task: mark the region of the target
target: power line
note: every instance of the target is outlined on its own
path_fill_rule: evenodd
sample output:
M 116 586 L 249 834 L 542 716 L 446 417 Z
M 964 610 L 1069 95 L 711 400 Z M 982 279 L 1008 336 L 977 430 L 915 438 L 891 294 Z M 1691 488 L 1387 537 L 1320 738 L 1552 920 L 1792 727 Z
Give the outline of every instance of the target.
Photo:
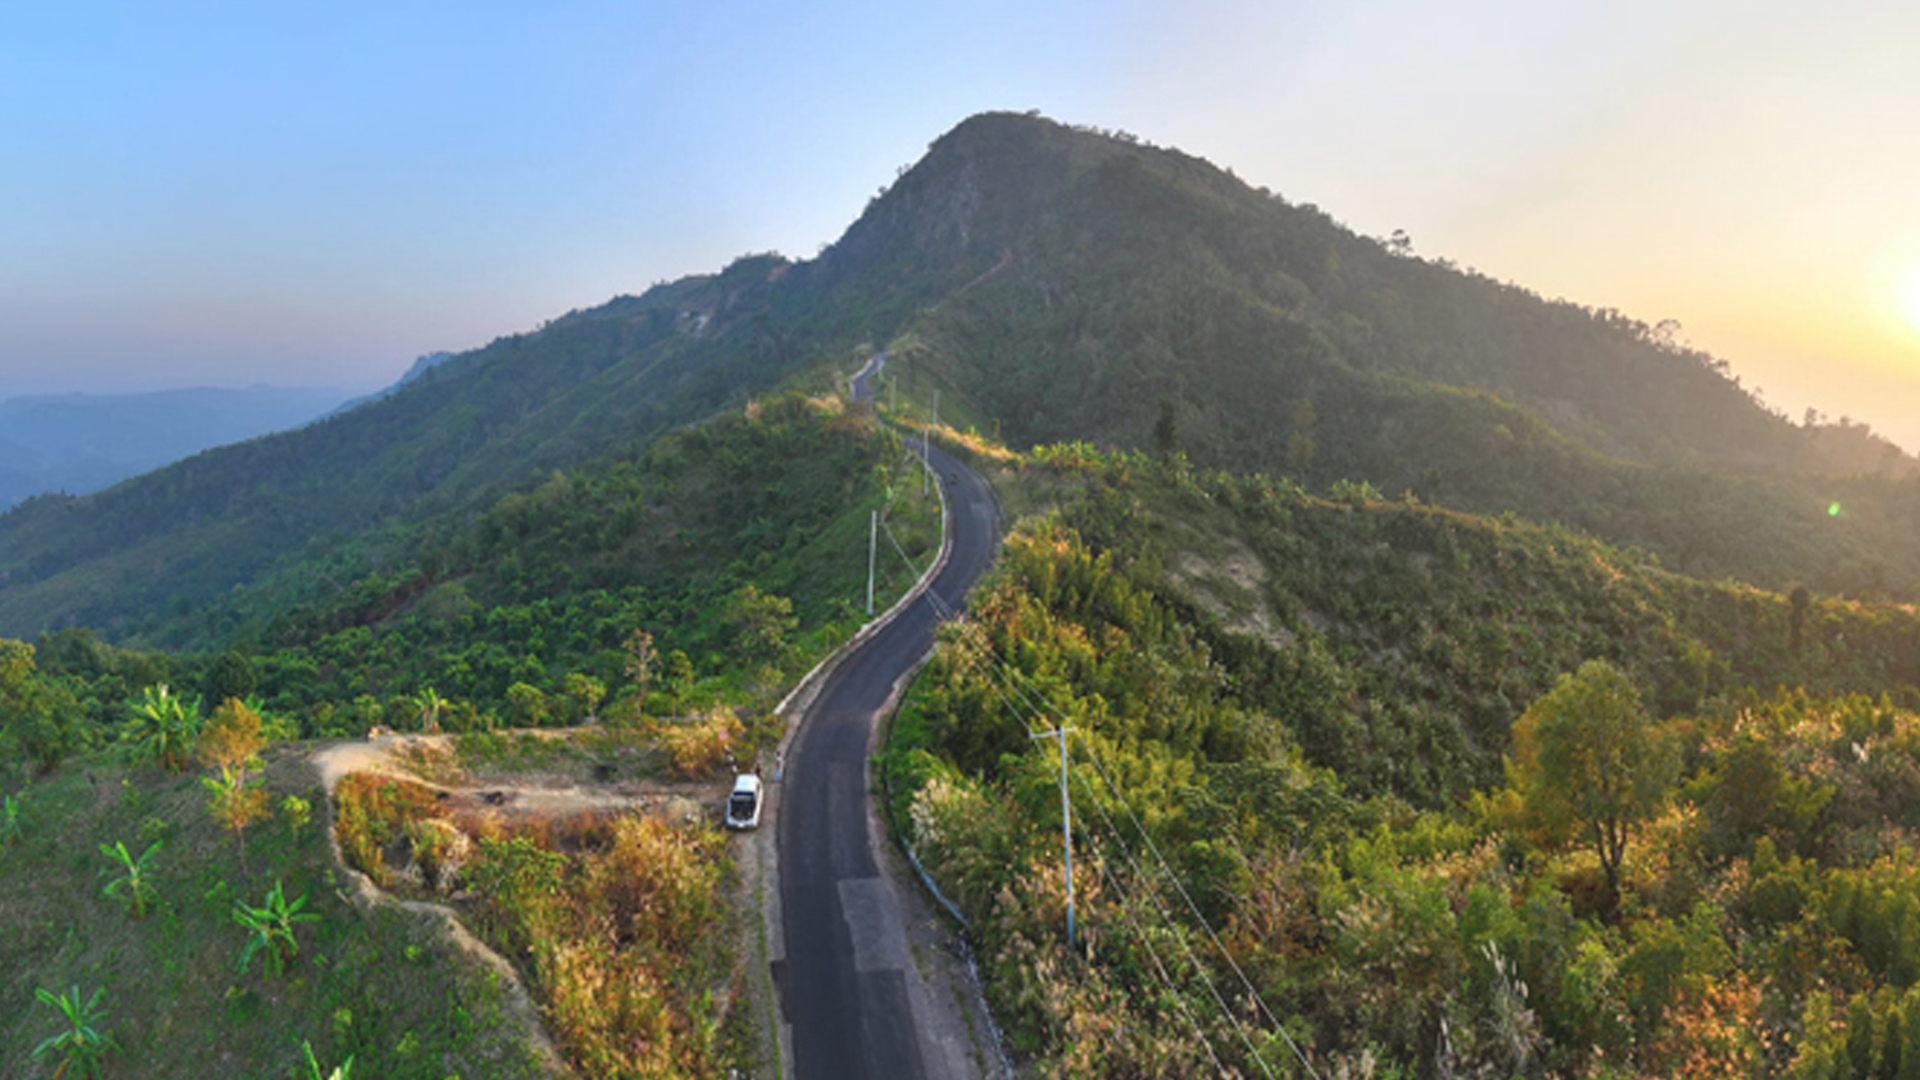
M 1089 740 L 1082 739 L 1088 743 L 1087 759 L 1103 779 L 1166 874 L 1187 905 L 1188 909 L 1276 1031 L 1278 1031 L 1309 1074 L 1317 1077 L 1317 1072 L 1256 989 L 1214 931 L 1151 837 L 1120 793 L 1118 788 L 1099 761 L 1097 753 Z
M 1088 749 L 1087 757 L 1148 848 L 1194 918 L 1270 1024 L 1310 1076 L 1318 1080 L 1318 1072 L 1221 941 L 1106 769 L 1100 764 L 1094 744 L 1085 732 L 1081 732 Z M 1035 720 L 1043 722 L 1050 710 L 1035 701 L 1039 691 L 1024 674 L 998 656 L 983 627 L 969 622 L 929 588 L 925 594 L 941 621 L 955 623 L 962 638 L 970 637 L 979 658 L 985 661 L 989 686 L 1034 738 L 1031 726 Z M 1172 918 L 1156 898 L 1155 905 L 1179 939 L 1191 963 L 1249 1051 L 1270 1078 L 1273 1074 L 1264 1057 L 1254 1048 L 1239 1019 L 1226 1004 Z M 1144 877 L 1116 826 L 1097 797 L 1091 799 L 1136 875 Z M 1044 734 L 1044 738 L 1058 736 L 1062 742 L 1063 804 L 1067 842 L 1070 846 L 1070 811 L 1066 810 L 1065 771 L 1065 736 L 1071 729 L 1058 729 Z M 1025 716 L 993 679 L 997 673 L 1009 687 L 1033 716 Z M 888 526 L 889 540 L 910 569 L 918 570 Z M 1069 907 L 1069 939 L 1071 943 L 1071 911 Z M 1067 884 L 1071 895 L 1071 878 Z M 1024 680 L 1030 690 L 1021 686 Z
M 1269 1080 L 1275 1078 L 1272 1069 L 1254 1046 L 1243 1024 L 1226 1002 L 1194 952 L 1185 935 L 1181 934 L 1177 922 L 1149 889 L 1148 895 L 1186 954 L 1189 963 L 1239 1037 L 1251 1057 L 1258 1063 Z M 1108 826 L 1128 865 L 1137 878 L 1144 878 L 1135 859 L 1113 822 L 1097 798 L 1089 799 Z M 1096 794 L 1089 789 L 1089 796 Z M 1083 778 L 1082 785 L 1088 786 Z
M 1102 862 L 1097 859 L 1093 861 L 1094 869 L 1101 879 L 1119 898 L 1120 911 L 1149 955 L 1159 979 L 1200 1040 L 1217 1072 L 1224 1075 L 1227 1071 L 1204 1028 L 1185 997 L 1174 983 L 1149 936 L 1132 911 L 1130 898 L 1114 876 L 1108 874 Z
M 1179 932 L 1178 924 L 1164 906 L 1156 898 L 1154 905 L 1171 932 L 1180 943 L 1194 972 L 1198 975 L 1209 994 L 1233 1028 L 1250 1055 L 1259 1063 L 1263 1072 L 1271 1079 L 1273 1075 L 1271 1068 L 1255 1047 L 1243 1024 L 1225 1000 L 1183 934 Z M 1037 715 L 1031 717 L 1022 715 L 1022 710 L 1009 699 L 991 679 L 994 674 L 1000 675 L 1026 701 L 1026 697 L 1014 680 L 1012 668 L 998 657 L 990 643 L 982 638 L 983 628 L 962 622 L 961 634 L 973 633 L 972 642 L 989 669 L 989 685 L 1014 714 L 1016 718 L 1029 726 L 1036 719 L 1044 722 L 1045 716 L 1029 702 L 1027 707 Z M 1117 827 L 1085 780 L 1081 779 L 1082 786 L 1087 787 L 1093 806 L 1106 823 L 1109 831 L 1136 878 L 1146 878 Z M 1317 1074 L 1295 1046 L 1294 1051 L 1311 1074 L 1317 1078 Z M 1291 1037 L 1281 1030 L 1282 1037 L 1292 1045 Z M 1178 881 L 1169 868 L 1168 872 L 1179 888 Z
M 1098 758 L 1097 749 L 1088 733 L 1082 730 L 1083 741 L 1088 747 L 1087 757 L 1146 844 L 1168 879 L 1180 894 L 1190 912 L 1274 1029 L 1288 1045 L 1293 1054 L 1310 1076 L 1318 1077 L 1317 1071 L 1213 930 L 1181 881 Z M 1039 695 L 1038 687 L 1032 687 L 1030 678 L 997 656 L 990 641 L 984 639 L 984 627 L 962 622 L 961 633 L 974 633 L 974 645 L 987 653 L 989 669 L 1005 679 L 1015 695 L 1027 705 L 1028 710 L 1044 721 L 1044 714 L 1051 711 L 1035 700 Z M 1118 830 L 1099 801 L 1092 802 L 1126 852 Z M 990 681 L 996 693 L 1023 722 L 1029 722 L 998 687 Z M 1023 679 L 1030 689 L 1021 687 Z
M 1166 924 L 1171 934 L 1179 941 L 1187 955 L 1189 964 L 1206 986 L 1210 994 L 1249 1052 L 1270 1079 L 1273 1075 L 1271 1068 L 1253 1046 L 1237 1017 L 1221 996 L 1174 920 L 1164 906 L 1155 901 L 1154 906 Z M 1124 907 L 1127 901 L 1125 892 L 1116 886 L 1115 891 L 1122 896 L 1123 912 L 1148 950 L 1175 1000 L 1201 1037 L 1215 1066 L 1225 1072 L 1217 1054 L 1178 988 L 1174 986 L 1148 936 L 1130 911 Z M 968 657 L 986 667 L 988 685 L 1013 714 L 1025 724 L 1031 722 L 993 680 L 993 673 L 1008 678 L 1005 662 L 1000 660 L 990 644 L 977 636 L 965 643 L 974 646 Z M 1108 830 L 1137 878 L 1145 877 L 1110 817 L 1095 797 L 1092 803 L 1107 824 Z M 962 634 L 972 631 L 976 634 L 983 633 L 982 628 L 961 621 Z M 1114 880 L 1096 863 L 1096 869 L 1110 885 Z M 1082 787 L 1088 787 L 1087 782 L 1081 778 Z M 1088 795 L 1094 794 L 1089 787 Z

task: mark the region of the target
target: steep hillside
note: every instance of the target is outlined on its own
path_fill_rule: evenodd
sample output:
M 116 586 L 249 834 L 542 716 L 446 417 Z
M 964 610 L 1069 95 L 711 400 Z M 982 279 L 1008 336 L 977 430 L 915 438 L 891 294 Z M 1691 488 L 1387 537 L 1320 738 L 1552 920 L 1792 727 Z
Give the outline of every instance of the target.
M 1760 405 L 1716 359 L 1673 343 L 1671 329 L 1540 297 L 1352 233 L 1313 206 L 1294 206 L 1187 155 L 1024 117 L 978 116 L 939 141 L 850 235 L 870 246 L 994 264 L 913 324 L 895 352 L 900 367 L 948 386 L 952 405 L 994 422 L 1017 445 L 1083 438 L 1110 445 L 1180 449 L 1202 466 L 1281 471 L 1313 486 L 1350 478 L 1467 510 L 1561 521 L 1656 552 L 1673 567 L 1702 576 L 1735 575 L 1779 586 L 1801 578 L 1830 589 L 1912 595 L 1920 579 L 1920 483 L 1913 460 L 1857 425 L 1798 426 Z
M 910 393 L 944 386 L 948 410 L 1023 444 L 1075 439 L 1186 454 L 1198 466 L 1281 473 L 1317 490 L 1344 479 L 1462 510 L 1561 522 L 1644 551 L 1674 571 L 1866 596 L 1920 596 L 1920 475 L 1913 460 L 1857 424 L 1793 424 L 1748 395 L 1720 361 L 1677 344 L 1671 329 L 1540 297 L 1349 231 L 1313 206 L 1290 204 L 1192 156 L 1033 117 L 990 113 L 946 134 L 815 261 L 744 257 L 719 274 L 662 285 L 439 362 L 392 394 L 302 431 L 206 454 L 90 497 L 35 499 L 0 518 L 0 634 L 88 624 L 112 634 L 149 633 L 269 577 L 308 579 L 320 593 L 407 562 L 424 534 L 453 535 L 502 493 L 530 488 L 551 472 L 635 452 L 661 433 L 781 384 L 822 389 L 859 344 L 888 345 Z
M 30 635 L 50 626 L 87 625 L 118 633 L 132 621 L 185 613 L 267 573 L 317 559 L 339 559 L 357 539 L 439 516 L 466 517 L 498 495 L 552 471 L 643 446 L 661 431 L 700 419 L 830 360 L 844 362 L 849 345 L 891 332 L 905 301 L 891 295 L 897 275 L 882 288 L 850 258 L 837 261 L 835 281 L 773 255 L 741 259 L 717 276 L 692 278 L 560 317 L 535 332 L 509 337 L 436 365 L 391 395 L 301 430 L 207 453 L 92 496 L 36 498 L 0 518 L 0 634 Z M 349 578 L 384 558 L 362 550 L 350 561 Z
M 1376 1076 L 1891 1076 L 1920 1035 L 1920 941 L 1912 934 L 1920 789 L 1920 614 L 1912 609 L 1679 578 L 1568 530 L 1357 497 L 1317 499 L 1284 480 L 1223 474 L 1070 446 L 1040 450 L 1002 485 L 1029 514 L 896 717 L 880 770 L 895 827 L 963 916 L 998 1018 L 1034 1075 L 1087 1077 L 1265 1075 Z M 1070 792 L 1074 908 L 1063 884 L 1061 786 Z

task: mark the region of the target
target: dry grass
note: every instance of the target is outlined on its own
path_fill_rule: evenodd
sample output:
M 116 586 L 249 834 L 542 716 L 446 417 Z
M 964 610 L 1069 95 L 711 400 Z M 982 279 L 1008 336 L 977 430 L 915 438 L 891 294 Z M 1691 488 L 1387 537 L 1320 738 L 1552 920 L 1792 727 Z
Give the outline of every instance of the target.
M 740 968 L 729 947 L 724 883 L 730 872 L 724 837 L 710 824 L 679 825 L 655 816 L 517 813 L 461 800 L 441 800 L 421 784 L 386 776 L 353 773 L 336 788 L 342 849 L 355 866 L 405 892 L 451 898 L 486 940 L 527 973 L 552 1034 L 569 1062 L 582 1075 L 608 1079 L 725 1076 L 733 1055 L 721 1035 Z M 714 718 L 689 728 L 689 760 L 703 771 L 726 721 Z

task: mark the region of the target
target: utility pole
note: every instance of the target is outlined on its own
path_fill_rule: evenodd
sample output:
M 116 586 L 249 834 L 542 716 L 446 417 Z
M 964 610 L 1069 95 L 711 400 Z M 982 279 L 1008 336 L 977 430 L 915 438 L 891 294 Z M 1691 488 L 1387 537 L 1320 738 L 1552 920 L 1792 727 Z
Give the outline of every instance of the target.
M 937 425 L 939 392 L 937 388 L 933 392 L 932 420 L 923 430 L 923 496 L 927 495 L 930 470 L 930 433 L 933 426 Z
M 897 412 L 897 400 L 898 380 L 897 376 L 888 376 L 889 390 L 889 413 Z
M 1060 775 L 1063 824 L 1064 871 L 1066 891 L 1066 915 L 1067 941 L 1070 952 L 1074 947 L 1075 932 L 1074 915 L 1074 893 L 1072 869 L 1071 814 L 1068 780 L 1068 756 L 1067 735 L 1076 730 L 1062 725 L 1051 731 L 1029 735 L 1031 739 L 1057 738 L 1059 742 L 1061 769 Z
M 867 582 L 866 613 L 870 619 L 873 614 L 874 604 L 877 543 L 878 510 L 871 512 L 870 531 L 869 571 Z

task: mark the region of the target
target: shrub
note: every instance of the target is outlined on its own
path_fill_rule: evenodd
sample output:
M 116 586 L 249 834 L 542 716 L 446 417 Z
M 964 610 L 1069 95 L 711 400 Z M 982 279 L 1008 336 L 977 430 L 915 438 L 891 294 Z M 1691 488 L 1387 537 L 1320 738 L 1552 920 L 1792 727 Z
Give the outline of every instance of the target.
M 658 732 L 659 743 L 668 756 L 670 767 L 676 778 L 691 779 L 711 775 L 730 760 L 734 745 L 741 735 L 741 725 L 729 710 L 721 709 L 713 712 L 699 722 L 682 725 L 662 725 Z
M 391 874 L 385 860 L 385 847 L 401 835 L 408 821 L 432 814 L 438 803 L 430 789 L 414 781 L 366 773 L 355 773 L 344 777 L 337 786 L 334 795 L 337 806 L 336 830 L 343 853 L 350 865 L 366 873 L 384 888 L 391 883 Z

